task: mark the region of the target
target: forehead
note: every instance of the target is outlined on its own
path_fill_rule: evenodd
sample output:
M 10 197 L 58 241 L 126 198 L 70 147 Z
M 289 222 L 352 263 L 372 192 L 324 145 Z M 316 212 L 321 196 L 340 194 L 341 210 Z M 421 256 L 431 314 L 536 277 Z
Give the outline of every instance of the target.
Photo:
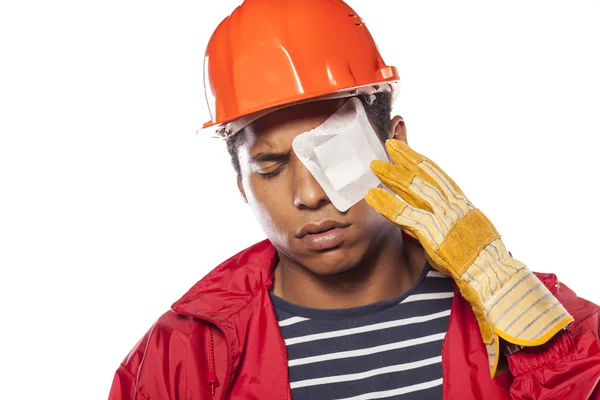
M 244 147 L 251 151 L 255 148 L 260 147 L 277 147 L 283 145 L 289 145 L 297 135 L 315 128 L 322 124 L 344 104 L 344 99 L 334 99 L 314 102 L 293 106 L 276 111 L 263 117 L 244 128 L 244 130 L 239 133 L 244 135 Z

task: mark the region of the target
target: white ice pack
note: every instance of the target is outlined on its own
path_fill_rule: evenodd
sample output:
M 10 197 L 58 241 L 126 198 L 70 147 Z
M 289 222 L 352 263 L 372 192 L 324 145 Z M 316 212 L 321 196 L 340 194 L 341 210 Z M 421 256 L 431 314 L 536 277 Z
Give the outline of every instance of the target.
M 335 113 L 322 124 L 313 130 L 297 135 L 292 144 L 293 150 L 299 159 L 311 173 L 323 189 L 334 206 L 340 211 L 344 212 L 364 198 L 370 188 L 377 187 L 381 183 L 370 169 L 371 160 L 378 159 L 388 161 L 385 150 L 376 133 L 369 122 L 363 105 L 357 97 L 352 97 Z

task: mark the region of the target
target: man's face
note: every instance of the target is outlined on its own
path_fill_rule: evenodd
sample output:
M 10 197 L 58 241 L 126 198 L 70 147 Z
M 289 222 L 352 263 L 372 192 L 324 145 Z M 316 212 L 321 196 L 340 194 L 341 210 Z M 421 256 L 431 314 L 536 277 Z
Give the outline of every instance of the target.
M 279 251 L 281 256 L 286 257 L 317 274 L 326 275 L 337 273 L 350 269 L 362 261 L 369 252 L 375 250 L 382 238 L 394 226 L 375 212 L 363 199 L 344 213 L 334 207 L 321 187 L 293 152 L 292 143 L 296 136 L 319 126 L 344 104 L 344 100 L 330 100 L 296 106 L 281 110 L 263 117 L 238 134 L 244 135 L 238 150 L 241 178 L 239 185 L 243 195 L 253 211 L 267 237 Z

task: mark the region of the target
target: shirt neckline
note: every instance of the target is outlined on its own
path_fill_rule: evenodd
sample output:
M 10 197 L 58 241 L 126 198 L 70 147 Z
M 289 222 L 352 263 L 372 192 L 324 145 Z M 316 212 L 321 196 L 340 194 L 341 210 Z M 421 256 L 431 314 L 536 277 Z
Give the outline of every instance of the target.
M 430 264 L 426 261 L 425 265 L 420 275 L 414 284 L 408 289 L 398 296 L 392 299 L 380 301 L 362 306 L 339 309 L 325 309 L 305 307 L 290 302 L 270 292 L 269 294 L 275 308 L 295 316 L 312 319 L 325 319 L 329 320 L 336 319 L 344 319 L 361 317 L 386 310 L 401 303 L 416 290 L 425 279 L 431 268 Z

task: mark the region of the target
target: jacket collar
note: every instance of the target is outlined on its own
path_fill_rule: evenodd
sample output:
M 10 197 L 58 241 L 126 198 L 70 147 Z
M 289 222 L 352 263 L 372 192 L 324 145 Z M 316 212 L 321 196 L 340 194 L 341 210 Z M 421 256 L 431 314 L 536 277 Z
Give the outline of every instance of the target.
M 253 299 L 260 290 L 270 290 L 273 282 L 273 268 L 277 259 L 277 253 L 275 248 L 269 240 L 264 240 L 235 255 L 218 266 L 197 283 L 180 299 L 172 305 L 171 310 L 177 313 L 208 320 L 218 323 L 225 320 L 230 316 L 240 311 Z
M 277 258 L 277 251 L 269 240 L 263 240 L 235 255 L 218 266 L 197 283 L 180 299 L 171 306 L 171 310 L 180 314 L 209 320 L 218 324 L 244 308 L 256 295 L 260 289 L 270 291 L 273 283 L 273 271 Z M 403 232 L 403 240 L 418 243 L 416 239 Z

